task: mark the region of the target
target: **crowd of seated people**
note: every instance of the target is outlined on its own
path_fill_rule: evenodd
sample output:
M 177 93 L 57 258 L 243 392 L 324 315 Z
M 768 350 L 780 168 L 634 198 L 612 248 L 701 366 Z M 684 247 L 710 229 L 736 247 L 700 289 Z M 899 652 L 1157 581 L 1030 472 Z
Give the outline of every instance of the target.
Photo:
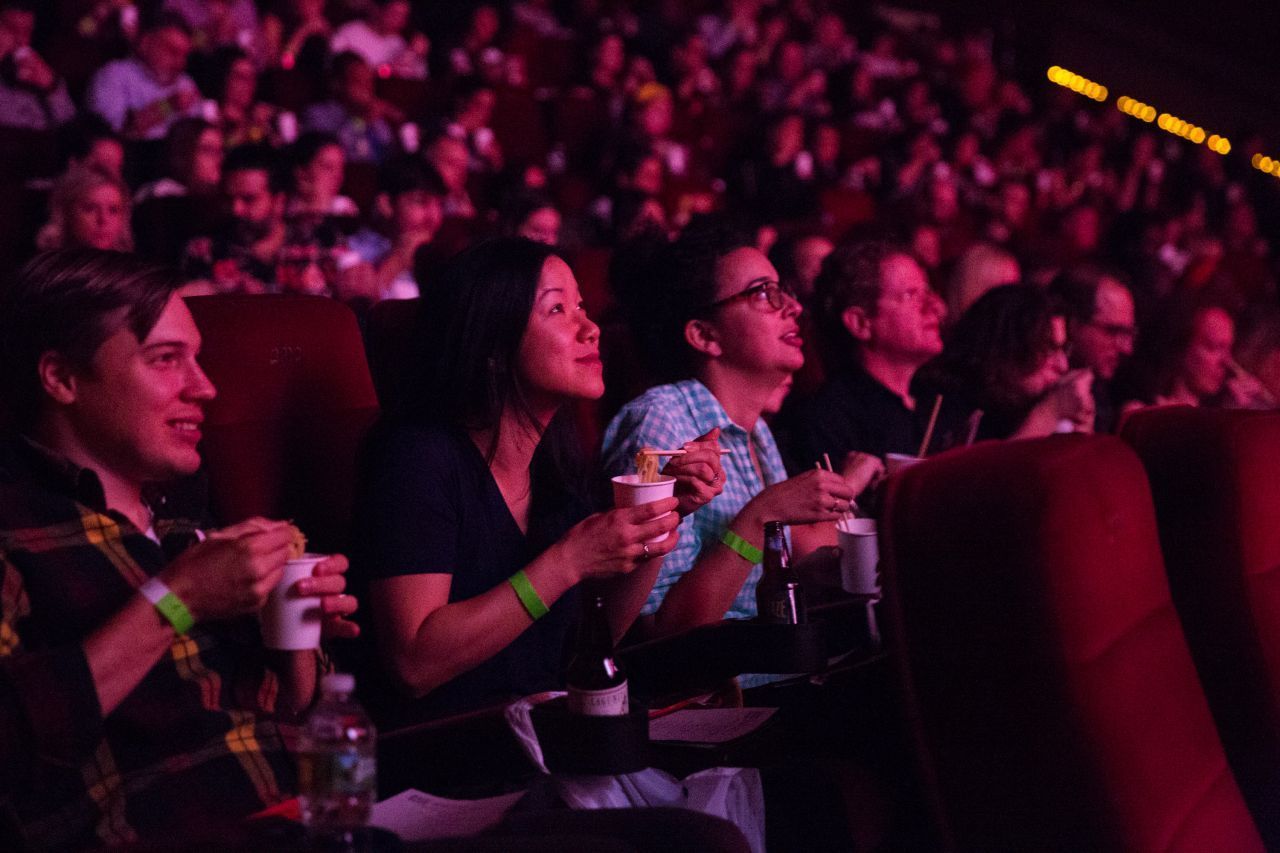
M 765 521 L 787 520 L 795 557 L 820 556 L 855 504 L 876 513 L 886 454 L 928 455 L 975 442 L 1114 430 L 1131 411 L 1158 404 L 1273 409 L 1280 400 L 1278 268 L 1267 234 L 1280 215 L 1276 188 L 1246 165 L 1262 139 L 1243 136 L 1227 158 L 1055 86 L 987 21 L 885 15 L 835 0 L 413 4 L 400 0 L 55 0 L 0 0 L 0 140 L 15 162 L 0 164 L 0 352 L 7 434 L 0 468 L 0 790 L 25 838 L 47 848 L 122 843 L 239 819 L 295 793 L 286 740 L 328 659 L 264 654 L 251 620 L 285 561 L 282 526 L 262 518 L 226 527 L 152 489 L 198 469 L 201 411 L 216 392 L 197 365 L 200 338 L 182 296 L 301 293 L 347 303 L 363 323 L 382 300 L 418 299 L 408 361 L 361 456 L 350 595 L 345 557 L 322 563 L 301 593 L 322 597 L 329 637 L 351 640 L 363 626 L 368 696 L 379 724 L 400 727 L 562 686 L 564 655 L 584 590 L 603 595 L 615 638 L 643 642 L 728 618 L 755 617 Z M 641 447 L 681 449 L 663 470 L 677 479 L 674 499 L 615 510 L 597 484 L 632 470 Z M 152 593 L 186 602 L 186 630 L 150 607 Z

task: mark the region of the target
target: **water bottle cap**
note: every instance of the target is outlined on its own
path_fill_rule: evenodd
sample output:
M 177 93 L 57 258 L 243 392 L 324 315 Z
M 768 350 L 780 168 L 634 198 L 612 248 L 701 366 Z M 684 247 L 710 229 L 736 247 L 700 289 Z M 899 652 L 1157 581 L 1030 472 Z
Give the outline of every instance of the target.
M 355 688 L 355 680 L 354 676 L 348 673 L 331 673 L 323 677 L 321 684 L 322 692 L 328 693 L 333 692 L 352 693 Z

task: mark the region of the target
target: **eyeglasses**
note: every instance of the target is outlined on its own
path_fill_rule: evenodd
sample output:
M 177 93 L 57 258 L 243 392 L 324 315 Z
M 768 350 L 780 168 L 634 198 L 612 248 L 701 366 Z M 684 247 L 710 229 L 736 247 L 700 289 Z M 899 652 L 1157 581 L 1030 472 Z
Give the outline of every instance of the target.
M 744 300 L 759 310 L 781 311 L 789 301 L 796 302 L 797 298 L 792 288 L 774 280 L 762 279 L 754 282 L 740 292 L 716 301 L 707 306 L 708 310 L 720 307 L 735 301 Z

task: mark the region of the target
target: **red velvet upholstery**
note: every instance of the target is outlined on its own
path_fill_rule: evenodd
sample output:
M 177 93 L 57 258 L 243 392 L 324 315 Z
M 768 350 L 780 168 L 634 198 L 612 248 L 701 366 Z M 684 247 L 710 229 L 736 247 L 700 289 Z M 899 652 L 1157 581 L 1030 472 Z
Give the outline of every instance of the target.
M 421 299 L 385 300 L 373 304 L 366 318 L 366 347 L 368 362 L 381 407 L 385 411 L 392 411 L 403 397 L 403 385 L 410 373 L 406 368 L 414 356 L 413 335 Z
M 220 522 L 231 522 L 255 515 L 294 519 L 319 551 L 345 551 L 348 546 L 358 445 L 379 411 L 354 313 L 341 303 L 321 297 L 227 295 L 190 298 L 188 302 L 204 340 L 200 361 L 220 392 L 207 409 L 202 451 L 209 474 L 213 509 Z
M 1123 434 L 1141 456 L 1151 483 L 1171 590 L 1231 765 L 1266 837 L 1271 838 L 1280 810 L 1280 526 L 1280 415 L 1165 406 L 1136 413 L 1126 421 Z M 1280 847 L 1280 832 L 1272 844 Z
M 882 546 L 887 588 L 886 607 L 928 795 L 949 848 L 961 850 L 1253 851 L 1262 849 L 1256 829 L 1229 769 L 1175 614 L 1164 574 L 1149 489 L 1134 452 L 1114 437 L 1072 437 L 982 445 L 950 453 L 909 469 L 890 483 Z

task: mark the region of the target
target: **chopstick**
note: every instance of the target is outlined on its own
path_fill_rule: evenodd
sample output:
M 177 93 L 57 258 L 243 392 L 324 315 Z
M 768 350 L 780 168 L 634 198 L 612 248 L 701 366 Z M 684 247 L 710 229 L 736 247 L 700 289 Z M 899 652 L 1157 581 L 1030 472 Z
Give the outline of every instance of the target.
M 841 521 L 849 521 L 857 519 L 859 510 L 855 500 L 849 499 L 849 509 L 841 515 Z M 825 469 L 822 462 L 815 462 L 815 468 L 821 470 L 826 470 L 834 474 L 834 470 L 828 453 L 823 452 L 823 461 L 826 465 Z
M 940 393 L 936 398 L 919 451 L 916 455 L 920 458 L 924 458 L 932 437 L 937 421 L 943 398 Z
M 689 451 L 682 449 L 662 449 L 644 448 L 637 452 L 637 455 L 668 456 L 674 457 L 686 455 Z M 719 452 L 721 456 L 732 455 L 732 449 L 721 448 Z

